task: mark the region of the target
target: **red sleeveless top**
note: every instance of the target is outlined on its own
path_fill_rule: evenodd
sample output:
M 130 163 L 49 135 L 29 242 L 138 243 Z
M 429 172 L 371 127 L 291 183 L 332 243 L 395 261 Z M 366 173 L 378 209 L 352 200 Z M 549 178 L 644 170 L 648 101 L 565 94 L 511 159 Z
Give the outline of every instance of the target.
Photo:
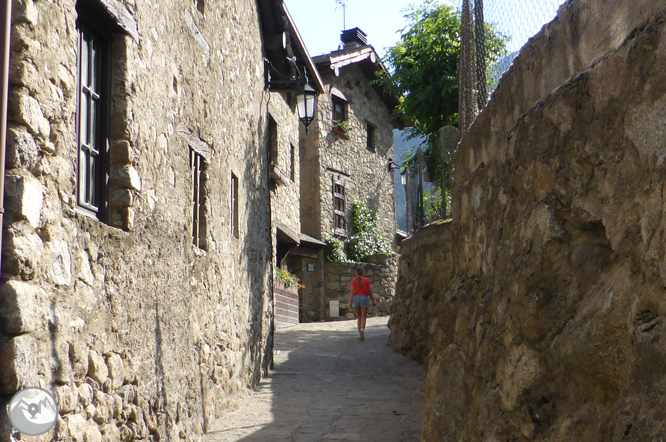
M 361 282 L 359 287 L 358 279 L 355 277 L 351 283 L 354 289 L 354 296 L 359 295 L 370 295 L 368 290 L 371 285 L 370 279 L 361 276 Z

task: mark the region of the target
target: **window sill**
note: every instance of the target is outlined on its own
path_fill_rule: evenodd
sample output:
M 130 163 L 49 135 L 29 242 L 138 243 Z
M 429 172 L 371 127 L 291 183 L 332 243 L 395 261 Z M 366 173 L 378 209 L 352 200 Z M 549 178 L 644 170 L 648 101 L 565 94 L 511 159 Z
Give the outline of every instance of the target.
M 277 165 L 273 164 L 270 165 L 271 178 L 279 185 L 286 185 L 289 180 L 289 178 L 281 171 Z
M 342 229 L 336 229 L 338 228 L 334 229 L 334 235 L 342 237 L 347 238 L 347 235 L 348 236 L 346 231 Z

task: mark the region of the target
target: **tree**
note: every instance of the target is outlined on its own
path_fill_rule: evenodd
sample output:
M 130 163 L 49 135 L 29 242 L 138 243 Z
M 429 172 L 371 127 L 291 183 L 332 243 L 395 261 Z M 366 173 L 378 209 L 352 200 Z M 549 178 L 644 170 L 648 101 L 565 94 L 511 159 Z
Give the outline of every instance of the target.
M 409 128 L 409 138 L 422 136 L 426 139 L 422 146 L 429 175 L 433 177 L 443 177 L 441 160 L 442 156 L 438 149 L 438 132 L 440 128 L 449 125 L 457 126 L 458 98 L 458 81 L 457 68 L 460 51 L 461 13 L 448 6 L 437 4 L 435 0 L 426 0 L 420 6 L 412 5 L 404 11 L 407 25 L 401 32 L 400 41 L 394 46 L 389 48 L 384 60 L 391 72 L 389 75 L 379 76 L 378 83 L 400 97 L 400 103 L 395 112 L 396 116 L 401 118 Z M 486 65 L 491 65 L 506 53 L 505 47 L 507 39 L 496 31 L 488 24 L 484 24 L 486 47 Z M 442 200 L 445 201 L 446 185 L 442 179 L 436 179 L 437 185 L 441 191 Z M 414 157 L 402 158 L 408 164 L 412 164 Z

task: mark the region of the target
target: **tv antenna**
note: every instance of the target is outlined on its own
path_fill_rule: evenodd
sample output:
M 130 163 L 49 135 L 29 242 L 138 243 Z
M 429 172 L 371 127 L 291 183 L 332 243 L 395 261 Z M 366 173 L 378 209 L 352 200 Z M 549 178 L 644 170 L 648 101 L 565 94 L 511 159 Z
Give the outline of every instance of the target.
M 343 13 L 343 31 L 346 30 L 346 16 L 345 18 L 348 0 L 335 0 L 335 1 L 338 6 L 338 7 L 342 7 Z

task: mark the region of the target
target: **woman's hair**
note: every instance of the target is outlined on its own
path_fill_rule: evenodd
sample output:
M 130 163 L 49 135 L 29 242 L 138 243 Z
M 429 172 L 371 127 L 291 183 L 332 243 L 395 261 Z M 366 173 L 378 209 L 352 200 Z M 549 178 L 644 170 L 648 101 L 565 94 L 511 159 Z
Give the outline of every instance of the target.
M 364 275 L 363 274 L 363 268 L 359 266 L 356 269 L 356 274 L 360 276 Z

